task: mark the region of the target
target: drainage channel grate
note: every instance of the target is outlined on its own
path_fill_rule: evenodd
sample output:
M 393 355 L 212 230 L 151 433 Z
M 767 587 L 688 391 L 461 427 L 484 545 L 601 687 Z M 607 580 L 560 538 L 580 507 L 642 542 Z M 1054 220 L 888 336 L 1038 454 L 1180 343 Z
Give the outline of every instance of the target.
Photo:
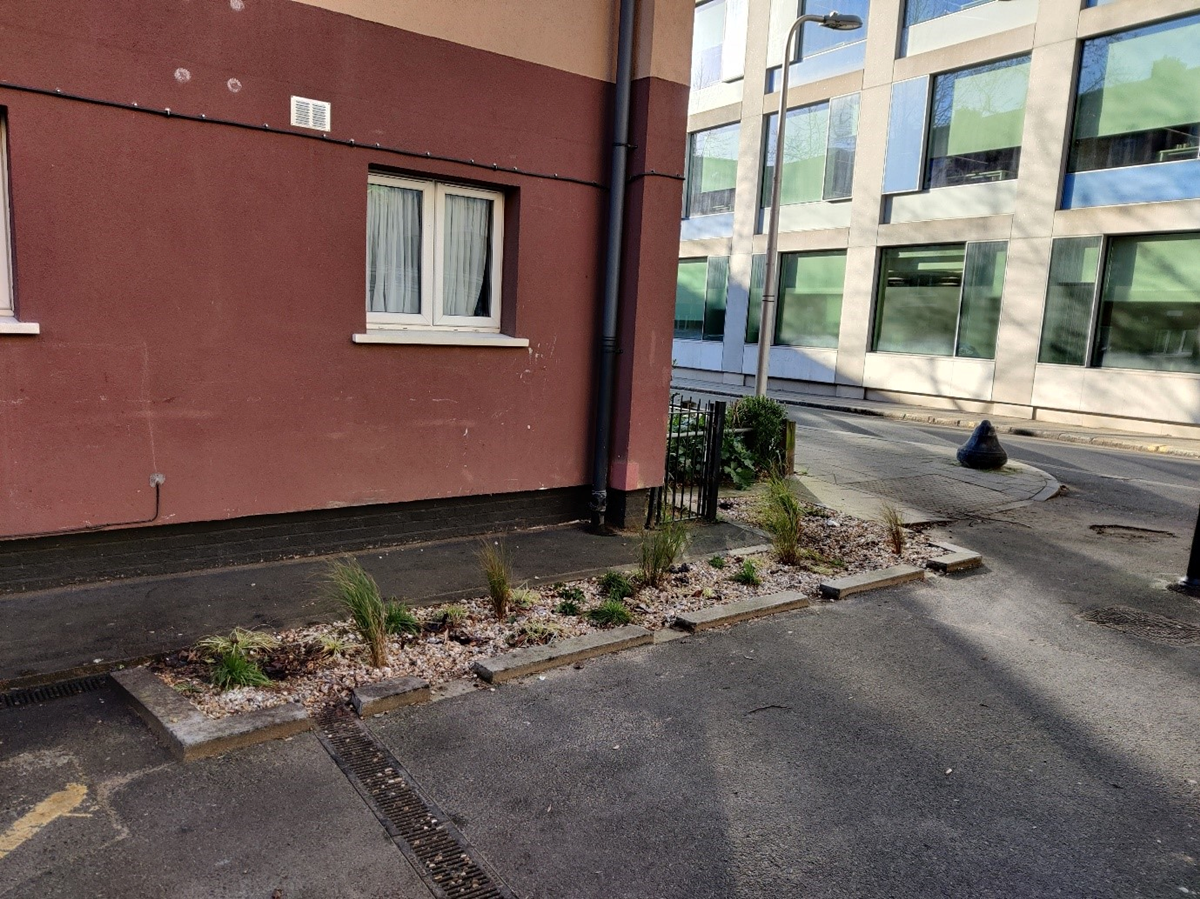
M 448 899 L 514 899 L 513 894 L 473 856 L 459 832 L 432 803 L 414 789 L 411 778 L 396 759 L 345 708 L 336 707 L 316 717 L 322 744 L 375 813 L 399 847 L 438 896 Z
M 46 685 L 14 690 L 0 694 L 0 708 L 14 708 L 36 704 L 93 691 L 106 685 L 108 681 L 107 675 L 94 675 L 86 677 Z
M 1200 626 L 1184 622 L 1158 614 L 1146 612 L 1123 606 L 1115 606 L 1092 611 L 1084 614 L 1084 619 L 1121 632 L 1138 636 L 1169 645 L 1183 646 L 1200 644 Z

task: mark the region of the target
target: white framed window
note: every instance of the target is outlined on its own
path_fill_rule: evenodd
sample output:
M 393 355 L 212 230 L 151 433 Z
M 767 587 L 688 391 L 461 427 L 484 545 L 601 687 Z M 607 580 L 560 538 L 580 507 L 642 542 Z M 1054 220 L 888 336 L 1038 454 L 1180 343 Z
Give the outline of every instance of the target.
M 11 334 L 35 335 L 39 333 L 39 326 L 35 323 L 18 321 L 15 315 L 15 310 L 12 271 L 12 251 L 9 228 L 10 216 L 10 205 L 8 191 L 7 146 L 7 124 L 4 118 L 0 115 L 0 335 Z
M 500 329 L 503 228 L 503 195 L 497 192 L 445 183 L 372 173 L 368 177 L 366 272 L 366 318 L 368 331 L 461 332 L 498 333 Z

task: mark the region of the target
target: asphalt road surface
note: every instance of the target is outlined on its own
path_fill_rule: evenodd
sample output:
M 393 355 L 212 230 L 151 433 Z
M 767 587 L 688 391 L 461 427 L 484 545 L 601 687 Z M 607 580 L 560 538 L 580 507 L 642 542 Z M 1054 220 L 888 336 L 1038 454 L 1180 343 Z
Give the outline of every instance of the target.
M 1200 463 L 1006 437 L 1010 456 L 1047 470 L 1068 487 L 1064 496 L 987 518 L 957 521 L 944 534 L 986 554 L 983 571 L 939 578 L 633 651 L 373 719 L 370 725 L 516 894 L 523 897 L 1007 897 L 1172 897 L 1200 894 L 1200 647 L 1094 625 L 1083 613 L 1117 605 L 1200 625 L 1200 602 L 1164 589 L 1182 570 L 1200 498 Z M 0 710 L 0 897 L 85 896 L 419 897 L 429 893 L 312 734 L 185 766 L 176 764 L 110 690 L 102 690 L 32 708 Z M 801 440 L 865 433 L 954 448 L 964 432 L 850 416 L 800 411 Z

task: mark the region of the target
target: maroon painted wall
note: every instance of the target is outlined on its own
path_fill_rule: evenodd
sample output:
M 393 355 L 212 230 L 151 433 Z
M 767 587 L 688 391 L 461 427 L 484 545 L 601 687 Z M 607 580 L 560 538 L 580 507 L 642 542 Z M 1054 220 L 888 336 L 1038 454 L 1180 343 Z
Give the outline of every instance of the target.
M 7 121 L 17 315 L 41 325 L 40 337 L 0 337 L 0 536 L 140 520 L 153 513 L 152 471 L 166 474 L 160 523 L 219 519 L 263 513 L 574 485 L 587 482 L 606 193 L 602 189 L 379 153 L 268 133 L 120 110 L 0 88 Z M 1 77 L 8 82 L 284 128 L 291 94 L 332 101 L 332 135 L 604 182 L 612 85 L 281 0 L 259 0 L 237 13 L 226 3 L 43 0 L 7 6 L 0 14 Z M 372 165 L 509 190 L 503 303 L 510 332 L 530 339 L 530 349 L 354 345 L 350 335 L 364 331 L 366 179 Z M 647 361 L 652 393 L 666 397 L 674 281 L 662 275 L 647 306 L 666 356 Z M 664 210 L 637 213 L 639 231 L 665 230 L 660 269 L 674 266 L 680 188 L 672 181 Z M 641 463 L 640 485 L 661 465 L 662 436 L 617 449 L 624 462 Z M 624 394 L 637 393 L 638 370 L 626 363 L 621 374 Z M 655 407 L 647 424 L 657 435 L 663 413 Z M 681 141 L 685 117 L 671 104 Z

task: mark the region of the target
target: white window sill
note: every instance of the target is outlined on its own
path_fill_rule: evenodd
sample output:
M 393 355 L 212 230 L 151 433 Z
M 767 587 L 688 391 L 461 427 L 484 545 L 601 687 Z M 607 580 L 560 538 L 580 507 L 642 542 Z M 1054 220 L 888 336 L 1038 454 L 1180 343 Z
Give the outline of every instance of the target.
M 426 345 L 523 348 L 529 346 L 529 340 L 496 333 L 444 330 L 376 330 L 368 329 L 366 333 L 352 334 L 352 341 L 358 344 Z
M 17 320 L 11 316 L 0 315 L 0 335 L 37 335 L 41 332 L 38 324 L 33 322 L 22 322 Z

